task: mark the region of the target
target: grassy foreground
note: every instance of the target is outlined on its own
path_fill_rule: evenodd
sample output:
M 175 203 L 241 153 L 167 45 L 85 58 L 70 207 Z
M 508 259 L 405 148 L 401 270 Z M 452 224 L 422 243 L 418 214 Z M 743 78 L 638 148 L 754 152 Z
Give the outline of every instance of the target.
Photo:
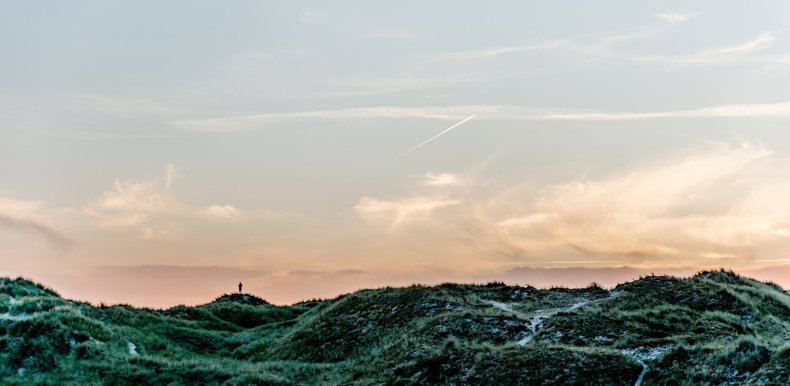
M 251 295 L 225 295 L 208 304 L 195 307 L 178 306 L 165 310 L 140 309 L 127 306 L 95 306 L 62 298 L 52 290 L 23 279 L 0 278 L 0 384 L 218 384 L 241 385 L 288 384 L 394 384 L 653 385 L 790 385 L 790 296 L 778 286 L 741 277 L 729 272 L 715 270 L 684 279 L 653 275 L 606 290 L 594 285 L 583 289 L 554 288 L 545 290 L 492 283 L 485 285 L 450 284 L 366 290 L 328 300 L 302 302 L 289 306 L 275 306 Z

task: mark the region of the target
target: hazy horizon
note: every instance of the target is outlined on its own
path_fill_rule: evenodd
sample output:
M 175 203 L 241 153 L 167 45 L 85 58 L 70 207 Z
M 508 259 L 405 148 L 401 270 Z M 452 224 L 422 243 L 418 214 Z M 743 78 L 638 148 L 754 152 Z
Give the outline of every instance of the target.
M 505 281 L 514 284 L 581 286 L 596 281 L 609 286 L 650 272 L 688 274 L 699 270 L 723 268 L 790 287 L 790 88 L 790 2 L 770 1 L 757 4 L 711 1 L 643 3 L 599 2 L 400 2 L 396 9 L 361 1 L 333 4 L 299 1 L 282 3 L 177 1 L 154 5 L 128 1 L 92 2 L 31 1 L 0 4 L 0 82 L 0 276 L 23 276 L 42 282 L 67 296 L 95 302 L 159 306 L 204 303 L 244 282 L 245 290 L 278 304 L 333 296 L 356 289 L 417 283 Z

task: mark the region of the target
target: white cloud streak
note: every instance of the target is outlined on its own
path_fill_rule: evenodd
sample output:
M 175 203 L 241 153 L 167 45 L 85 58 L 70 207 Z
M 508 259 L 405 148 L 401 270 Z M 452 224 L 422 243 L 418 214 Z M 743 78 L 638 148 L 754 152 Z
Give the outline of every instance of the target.
M 425 174 L 423 179 L 422 184 L 428 186 L 460 186 L 465 184 L 466 182 L 463 178 L 456 174 L 444 172 L 440 173 L 430 171 Z
M 407 155 L 420 148 L 450 131 L 468 121 L 474 118 L 477 114 L 472 114 L 472 115 L 453 125 L 439 133 L 429 138 L 396 157 L 394 160 L 398 160 Z
M 690 53 L 665 55 L 640 53 L 634 54 L 619 49 L 615 49 L 614 45 L 647 37 L 668 29 L 677 24 L 687 22 L 699 14 L 687 13 L 687 14 L 668 12 L 655 15 L 666 21 L 666 25 L 641 29 L 630 33 L 608 36 L 591 41 L 586 41 L 575 39 L 563 39 L 523 45 L 499 46 L 431 55 L 427 63 L 442 61 L 469 61 L 494 59 L 507 54 L 537 52 L 555 52 L 572 54 L 574 58 L 579 56 L 600 59 L 610 58 L 617 59 L 619 63 L 646 64 L 654 63 L 684 66 L 754 65 L 774 67 L 790 64 L 790 58 L 786 55 L 777 54 L 755 55 L 754 54 L 771 48 L 776 41 L 776 33 L 769 31 L 763 32 L 744 42 L 727 46 L 705 49 Z
M 566 46 L 569 42 L 562 40 L 557 40 L 548 42 L 532 44 L 526 44 L 507 46 L 489 47 L 478 49 L 434 54 L 430 59 L 434 61 L 463 61 L 487 59 L 494 59 L 502 55 L 507 54 L 528 52 L 537 51 L 560 48 Z
M 312 8 L 306 8 L 308 9 L 303 9 L 300 15 L 300 20 L 303 24 L 310 25 L 315 23 L 323 16 L 319 10 Z
M 473 112 L 476 118 L 482 120 L 546 120 L 606 121 L 678 118 L 765 118 L 790 117 L 790 102 L 732 104 L 691 109 L 649 112 L 622 112 L 587 110 L 560 108 L 544 108 L 508 105 L 464 105 L 421 107 L 387 106 L 305 111 L 285 113 L 271 113 L 203 119 L 193 119 L 172 122 L 175 126 L 188 130 L 214 132 L 229 132 L 247 130 L 282 123 L 321 120 L 407 119 L 428 119 L 452 121 L 467 118 L 466 114 Z
M 388 230 L 395 230 L 404 224 L 409 222 L 429 219 L 431 215 L 435 210 L 460 204 L 460 200 L 441 197 L 421 196 L 412 197 L 388 200 L 384 199 L 378 199 L 371 197 L 362 197 L 354 208 L 358 213 L 367 219 L 376 222 L 386 224 Z
M 667 21 L 668 25 L 644 27 L 631 32 L 607 36 L 588 41 L 570 38 L 549 40 L 549 41 L 501 46 L 487 47 L 475 49 L 433 54 L 426 62 L 472 61 L 479 60 L 493 60 L 503 56 L 514 54 L 523 54 L 535 52 L 567 52 L 596 57 L 616 56 L 617 54 L 611 50 L 611 46 L 616 44 L 641 39 L 656 34 L 669 28 L 674 24 L 690 20 L 697 14 L 662 13 L 657 16 Z
M 787 62 L 787 58 L 774 56 L 762 57 L 749 56 L 749 54 L 765 50 L 773 46 L 776 40 L 775 32 L 762 32 L 753 38 L 745 42 L 733 45 L 705 50 L 695 53 L 680 55 L 668 56 L 652 55 L 636 56 L 633 60 L 645 62 L 661 62 L 679 65 L 715 65 L 738 64 L 752 63 L 763 64 L 775 64 L 779 62 Z
M 790 102 L 781 102 L 779 103 L 757 104 L 740 104 L 724 105 L 694 109 L 639 113 L 627 112 L 591 112 L 569 113 L 528 114 L 511 114 L 503 113 L 497 117 L 501 119 L 508 118 L 530 120 L 557 120 L 604 121 L 633 120 L 672 118 L 767 118 L 790 117 Z
M 283 113 L 269 113 L 213 118 L 184 120 L 171 122 L 177 127 L 184 129 L 198 131 L 210 131 L 223 132 L 250 129 L 264 125 L 309 120 L 352 120 L 388 118 L 392 119 L 411 118 L 449 120 L 463 119 L 464 109 L 468 112 L 470 107 L 475 111 L 494 111 L 499 107 L 482 105 L 480 106 L 414 107 L 385 106 L 350 108 L 327 110 L 319 110 Z
M 202 217 L 216 220 L 224 222 L 237 222 L 243 217 L 243 213 L 235 207 L 230 205 L 213 205 L 208 207 L 198 210 L 198 214 Z
M 403 92 L 418 90 L 436 90 L 458 85 L 486 81 L 501 78 L 500 74 L 465 73 L 457 74 L 443 74 L 419 76 L 410 73 L 406 75 L 391 76 L 386 78 L 352 79 L 327 80 L 327 85 L 336 90 L 314 93 L 314 97 L 344 97 L 363 96 Z
M 674 24 L 683 23 L 688 21 L 697 16 L 698 16 L 698 13 L 687 13 L 667 12 L 659 13 L 655 15 L 657 17 L 665 21 L 670 24 Z
M 774 43 L 776 39 L 775 34 L 771 32 L 763 32 L 752 39 L 741 44 L 711 50 L 703 52 L 703 56 L 714 56 L 712 57 L 727 55 L 739 55 L 762 50 L 771 47 Z

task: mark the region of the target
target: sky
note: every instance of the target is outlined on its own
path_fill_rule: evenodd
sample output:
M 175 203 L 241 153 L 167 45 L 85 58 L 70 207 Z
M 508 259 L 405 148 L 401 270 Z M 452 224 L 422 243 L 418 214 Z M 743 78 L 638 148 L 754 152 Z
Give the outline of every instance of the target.
M 154 4 L 134 1 L 34 1 L 0 1 L 0 255 L 0 275 L 29 277 L 57 289 L 63 295 L 88 301 L 157 307 L 204 303 L 244 282 L 245 290 L 278 304 L 332 296 L 362 288 L 419 283 L 504 281 L 515 284 L 583 286 L 594 280 L 609 286 L 650 273 L 692 274 L 698 270 L 722 267 L 790 287 L 790 31 L 790 2 L 682 1 L 624 2 L 452 1 L 344 2 L 168 1 Z

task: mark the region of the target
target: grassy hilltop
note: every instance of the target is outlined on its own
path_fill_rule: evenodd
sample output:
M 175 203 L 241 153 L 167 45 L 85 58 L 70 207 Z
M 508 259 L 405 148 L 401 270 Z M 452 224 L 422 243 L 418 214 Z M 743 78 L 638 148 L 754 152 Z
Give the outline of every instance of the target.
M 0 384 L 376 384 L 675 385 L 680 384 L 777 385 L 790 384 L 790 295 L 777 286 L 741 277 L 729 272 L 715 271 L 684 279 L 653 275 L 606 290 L 596 286 L 580 289 L 556 288 L 545 290 L 492 283 L 485 285 L 450 284 L 366 290 L 332 299 L 277 306 L 251 295 L 225 295 L 208 304 L 195 307 L 178 306 L 165 310 L 139 309 L 124 305 L 105 307 L 64 299 L 52 290 L 23 279 L 0 278 Z

